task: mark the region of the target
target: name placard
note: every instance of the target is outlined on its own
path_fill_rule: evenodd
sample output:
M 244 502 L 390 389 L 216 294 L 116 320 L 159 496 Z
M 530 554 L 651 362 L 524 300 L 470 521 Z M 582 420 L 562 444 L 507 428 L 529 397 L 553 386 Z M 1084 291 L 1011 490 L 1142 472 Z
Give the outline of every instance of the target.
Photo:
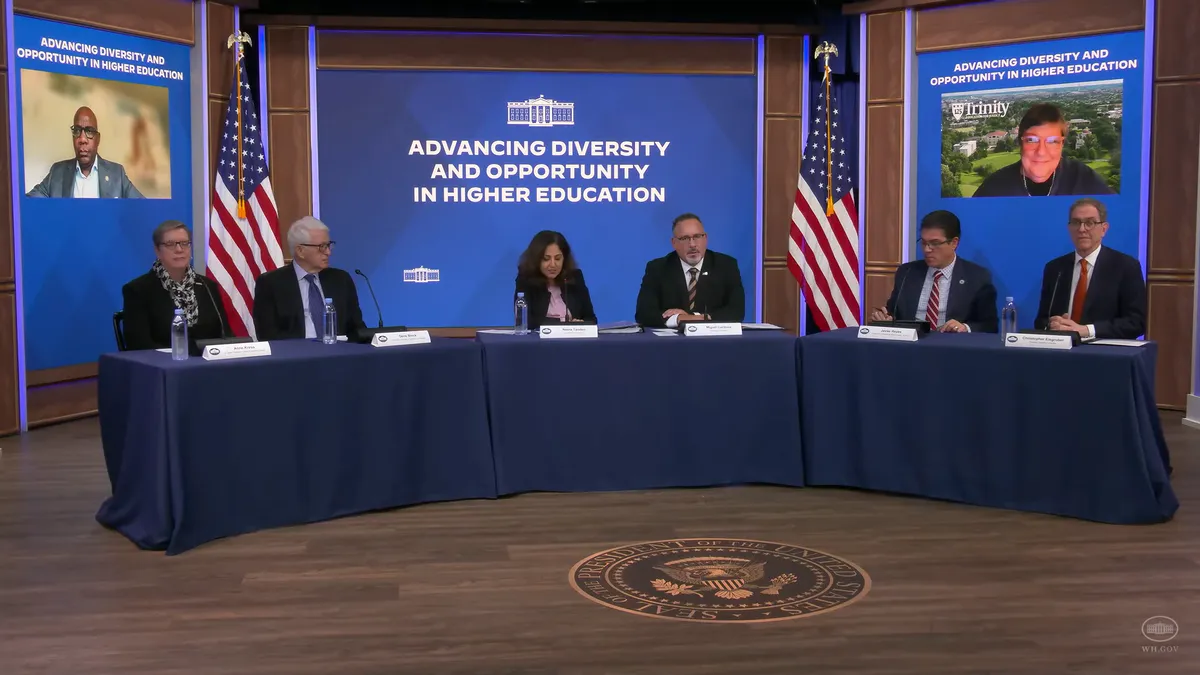
M 420 330 L 418 331 L 400 331 L 376 333 L 373 336 L 370 344 L 374 347 L 389 347 L 402 346 L 416 344 L 429 344 L 431 340 L 428 330 Z
M 742 335 L 742 325 L 740 322 L 728 323 L 723 322 L 703 323 L 689 323 L 685 323 L 684 335 L 691 336 L 738 336 Z
M 555 324 L 542 326 L 539 331 L 540 337 L 544 339 L 575 338 L 598 338 L 598 326 L 594 324 L 568 324 Z
M 858 330 L 858 338 L 863 339 L 915 342 L 919 338 L 917 330 L 913 328 L 886 326 L 861 326 Z
M 271 355 L 270 343 L 263 341 L 257 342 L 246 342 L 217 345 L 212 345 L 205 348 L 202 353 L 202 357 L 206 360 L 223 360 L 264 356 Z
M 1047 349 L 1071 349 L 1073 345 L 1073 338 L 1069 335 L 1058 335 L 1014 333 L 1006 336 L 1004 342 L 1004 347 Z

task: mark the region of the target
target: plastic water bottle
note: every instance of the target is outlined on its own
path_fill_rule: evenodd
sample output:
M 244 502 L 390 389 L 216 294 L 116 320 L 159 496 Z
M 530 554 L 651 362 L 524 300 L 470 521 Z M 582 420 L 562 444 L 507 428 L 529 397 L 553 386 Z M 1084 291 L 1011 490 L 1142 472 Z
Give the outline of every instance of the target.
M 338 325 L 337 321 L 336 310 L 332 298 L 325 298 L 324 303 L 324 329 L 322 339 L 323 343 L 328 344 L 336 344 L 337 340 L 337 329 Z
M 1003 340 L 1010 333 L 1015 333 L 1017 329 L 1017 309 L 1013 297 L 1006 297 L 1005 302 L 1001 314 L 1000 330 Z
M 515 304 L 515 317 L 514 334 L 519 335 L 523 335 L 528 334 L 527 305 L 524 292 L 518 292 Z
M 187 323 L 183 309 L 175 309 L 171 325 L 171 352 L 173 360 L 185 360 L 189 357 L 189 353 L 187 329 Z

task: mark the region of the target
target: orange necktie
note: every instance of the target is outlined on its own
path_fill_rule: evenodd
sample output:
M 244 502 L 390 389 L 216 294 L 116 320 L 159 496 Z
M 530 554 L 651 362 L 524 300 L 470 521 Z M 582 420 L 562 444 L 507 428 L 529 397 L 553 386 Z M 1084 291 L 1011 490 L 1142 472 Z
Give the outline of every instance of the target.
M 1088 264 L 1086 259 L 1080 259 L 1080 272 L 1078 282 L 1074 294 L 1071 313 L 1071 320 L 1077 324 L 1082 321 L 1082 314 L 1086 296 L 1088 281 Z

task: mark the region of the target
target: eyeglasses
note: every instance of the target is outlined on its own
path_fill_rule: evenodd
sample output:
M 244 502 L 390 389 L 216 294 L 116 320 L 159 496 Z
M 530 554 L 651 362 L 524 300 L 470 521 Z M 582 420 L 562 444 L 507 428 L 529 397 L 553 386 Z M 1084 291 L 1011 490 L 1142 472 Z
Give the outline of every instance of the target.
M 158 247 L 166 249 L 173 248 L 178 251 L 190 249 L 191 245 L 191 241 L 176 241 L 172 242 L 161 242 Z
M 319 244 L 299 244 L 300 246 L 317 248 L 319 252 L 324 253 L 329 253 L 333 249 L 336 242 L 334 241 L 328 241 L 330 242 Z
M 81 133 L 85 135 L 87 139 L 94 139 L 98 133 L 98 128 L 90 126 L 86 127 L 82 127 L 77 125 L 73 125 L 70 128 L 73 138 L 78 138 Z
M 1102 221 L 1090 219 L 1082 220 L 1073 218 L 1068 221 L 1069 228 L 1078 228 L 1082 226 L 1089 231 L 1106 221 Z
M 693 241 L 701 241 L 706 237 L 706 233 L 698 233 L 700 234 L 678 236 L 674 238 L 682 243 L 685 243 Z
M 1063 141 L 1062 137 L 1056 136 L 1050 136 L 1043 139 L 1037 136 L 1026 136 L 1021 139 L 1024 144 L 1028 146 L 1034 146 L 1044 142 L 1047 146 L 1054 147 L 1061 145 Z
M 927 241 L 928 240 L 918 239 L 917 244 L 918 248 L 927 249 L 937 249 L 951 242 L 949 240 Z

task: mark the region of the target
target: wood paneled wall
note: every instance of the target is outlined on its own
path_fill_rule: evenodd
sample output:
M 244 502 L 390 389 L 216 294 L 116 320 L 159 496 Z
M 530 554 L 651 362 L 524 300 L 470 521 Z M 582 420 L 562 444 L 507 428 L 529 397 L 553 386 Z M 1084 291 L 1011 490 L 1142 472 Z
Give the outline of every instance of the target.
M 18 13 L 189 45 L 195 45 L 196 7 L 194 0 L 125 0 L 110 3 L 85 0 L 14 0 L 14 11 Z M 87 363 L 26 373 L 28 426 L 35 427 L 94 414 L 97 410 L 96 363 Z M 19 428 L 19 389 L 16 358 L 17 339 L 12 218 L 14 205 L 9 190 L 4 189 L 1 208 L 7 222 L 0 226 L 0 435 L 16 432 Z M 230 4 L 208 3 L 209 106 L 222 106 L 228 95 L 228 83 L 232 75 L 231 61 L 224 45 L 225 38 L 232 32 L 235 0 Z M 0 182 L 8 186 L 11 154 L 6 132 L 0 141 L 5 161 L 0 162 Z M 6 53 L 0 40 L 0 97 L 7 99 L 7 69 L 4 63 Z M 0 114 L 7 115 L 7 100 L 0 103 Z
M 880 305 L 891 291 L 892 273 L 901 259 L 903 222 L 902 173 L 894 158 L 903 155 L 903 57 L 907 49 L 922 52 L 1144 29 L 1145 7 L 1142 0 L 1004 0 L 988 2 L 947 3 L 912 0 L 877 0 L 854 5 L 868 14 L 866 179 L 864 184 L 866 269 L 864 296 L 868 307 Z M 1151 125 L 1150 209 L 1147 275 L 1149 298 L 1148 337 L 1159 343 L 1157 398 L 1160 407 L 1183 408 L 1190 387 L 1193 340 L 1197 195 L 1197 152 L 1200 136 L 1200 38 L 1200 4 L 1191 0 L 1157 0 L 1155 23 L 1154 103 Z M 904 7 L 915 7 L 914 46 L 904 45 Z
M 864 268 L 863 307 L 868 309 L 884 305 L 891 291 L 895 270 L 903 261 L 906 243 L 903 236 L 904 210 L 904 192 L 903 163 L 898 161 L 904 150 L 905 52 L 912 47 L 906 44 L 905 17 L 903 10 L 870 14 L 867 19 L 866 104 L 866 137 L 860 141 L 865 149 L 863 198 L 864 206 L 863 220 L 865 257 Z
M 266 28 L 266 65 L 266 87 L 269 168 L 279 216 L 281 242 L 285 241 L 289 225 L 302 217 L 313 213 L 313 178 L 311 168 L 315 141 L 311 137 L 311 117 L 309 89 L 310 29 L 306 26 L 273 25 Z M 285 247 L 284 256 L 290 259 L 292 252 Z
M 1153 112 L 1151 142 L 1150 200 L 1148 246 L 1148 337 L 1158 342 L 1157 395 L 1159 404 L 1182 409 L 1191 390 L 1194 348 L 1197 223 L 1197 185 L 1200 168 L 1200 3 L 1193 0 L 1156 0 Z
M 748 35 L 716 38 L 700 36 L 660 38 L 611 34 L 544 35 L 509 26 L 514 32 L 481 32 L 475 33 L 318 29 L 316 33 L 316 66 L 325 69 L 409 69 L 546 70 L 545 52 L 563 55 L 551 67 L 559 72 L 623 72 L 705 74 L 755 74 L 757 69 L 757 39 L 749 29 Z M 786 268 L 790 208 L 800 164 L 801 139 L 801 95 L 804 72 L 803 34 L 792 28 L 791 34 L 767 36 L 764 58 L 765 82 L 764 219 L 763 320 L 799 331 L 798 286 Z M 266 26 L 268 126 L 271 170 L 284 238 L 289 224 L 312 209 L 312 188 L 308 65 L 309 33 L 307 25 L 286 25 L 286 17 Z M 746 262 L 741 268 L 749 274 L 756 262 Z
M 0 128 L 0 196 L 0 244 L 0 436 L 14 433 L 20 430 L 19 389 L 20 385 L 17 349 L 17 305 L 15 291 L 15 271 L 12 198 L 10 189 L 11 151 L 9 140 L 8 96 L 7 27 L 0 24 L 0 119 L 4 120 Z

